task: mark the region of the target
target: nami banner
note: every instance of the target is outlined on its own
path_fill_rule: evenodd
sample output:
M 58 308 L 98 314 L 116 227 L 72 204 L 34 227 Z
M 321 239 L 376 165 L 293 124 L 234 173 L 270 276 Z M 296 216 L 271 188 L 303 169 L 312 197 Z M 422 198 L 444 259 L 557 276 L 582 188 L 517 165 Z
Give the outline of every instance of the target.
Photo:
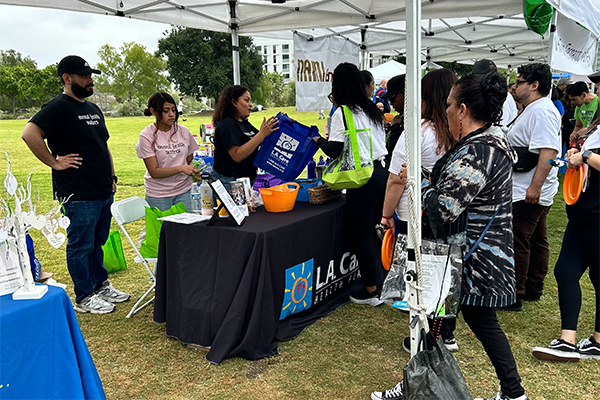
M 590 74 L 594 72 L 595 57 L 597 45 L 597 40 L 592 33 L 582 27 L 578 24 L 559 13 L 557 20 L 557 26 L 551 51 L 551 66 L 553 69 L 570 72 L 577 74 L 586 75 Z
M 330 37 L 322 39 L 315 39 L 310 41 L 294 33 L 294 44 L 296 91 L 296 111 L 308 111 L 329 110 L 332 106 L 326 96 L 331 92 L 331 84 L 333 71 L 337 65 L 343 62 L 358 64 L 359 57 L 359 47 L 349 41 L 339 37 Z

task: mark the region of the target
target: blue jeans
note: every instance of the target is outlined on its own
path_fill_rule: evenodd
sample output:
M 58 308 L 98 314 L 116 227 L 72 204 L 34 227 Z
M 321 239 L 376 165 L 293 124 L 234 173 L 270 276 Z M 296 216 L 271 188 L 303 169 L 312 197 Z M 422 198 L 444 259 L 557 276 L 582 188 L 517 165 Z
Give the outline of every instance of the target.
M 151 207 L 156 207 L 162 211 L 166 211 L 176 204 L 183 203 L 187 211 L 191 212 L 192 208 L 191 201 L 191 189 L 179 195 L 177 195 L 163 198 L 153 197 L 146 195 L 145 198 L 148 203 Z
M 77 303 L 97 291 L 108 278 L 108 274 L 103 263 L 103 252 L 102 247 L 106 242 L 110 231 L 111 217 L 110 207 L 113 202 L 113 193 L 108 199 L 103 201 L 69 201 L 64 204 L 64 213 L 70 220 L 70 224 L 67 230 L 67 238 L 66 257 L 68 269 L 73 282 Z

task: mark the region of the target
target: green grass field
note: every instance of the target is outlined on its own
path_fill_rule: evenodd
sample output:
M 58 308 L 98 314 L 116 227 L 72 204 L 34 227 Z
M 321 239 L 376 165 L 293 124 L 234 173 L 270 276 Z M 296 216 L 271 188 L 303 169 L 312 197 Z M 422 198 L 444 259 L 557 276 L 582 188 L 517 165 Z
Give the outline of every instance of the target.
M 129 269 L 111 275 L 111 280 L 117 288 L 130 292 L 133 301 L 119 305 L 114 313 L 102 316 L 76 315 L 109 399 L 369 399 L 372 391 L 393 387 L 402 376 L 402 369 L 410 357 L 402 349 L 401 341 L 408 334 L 408 318 L 386 306 L 374 308 L 349 304 L 306 329 L 297 339 L 281 344 L 279 356 L 253 362 L 238 358 L 226 360 L 218 367 L 204 361 L 202 351 L 193 350 L 166 336 L 164 326 L 152 322 L 153 307 L 149 306 L 130 319 L 124 318 L 135 301 L 149 286 L 148 274 L 142 266 L 135 264 L 123 238 Z M 531 400 L 561 399 L 600 400 L 600 362 L 591 360 L 570 364 L 544 363 L 533 358 L 530 353 L 531 347 L 547 344 L 559 335 L 560 322 L 553 268 L 559 253 L 566 220 L 563 198 L 559 192 L 548 218 L 548 232 L 551 250 L 550 269 L 543 298 L 537 303 L 525 303 L 521 313 L 500 313 L 499 318 L 511 344 L 524 385 Z M 141 129 L 152 122 L 149 117 L 109 118 L 107 124 L 111 137 L 109 142 L 119 180 L 116 200 L 135 195 L 143 197 L 144 162 L 136 157 L 134 147 Z M 20 182 L 24 182 L 28 173 L 35 169 L 32 182 L 35 193 L 39 193 L 39 210 L 47 210 L 52 198 L 50 169 L 38 162 L 19 137 L 26 121 L 0 120 L 0 142 L 12 161 L 12 170 Z M 499 388 L 494 371 L 482 347 L 460 318 L 456 335 L 461 350 L 455 354 L 473 396 L 491 397 Z M 73 298 L 72 284 L 66 268 L 64 247 L 56 250 L 49 246 L 41 234 L 35 230 L 32 235 L 36 244 L 36 252 L 44 271 L 55 272 L 55 280 L 68 284 L 67 292 Z M 582 278 L 583 300 L 578 339 L 591 336 L 594 320 L 594 293 L 587 274 Z M 284 110 L 301 123 L 323 125 L 315 113 L 297 113 L 289 108 Z M 197 116 L 182 123 L 196 134 L 201 123 L 211 122 L 209 116 Z M 275 114 L 275 109 L 252 114 L 251 121 L 258 127 L 263 116 Z M 6 171 L 6 160 L 2 158 L 0 171 Z

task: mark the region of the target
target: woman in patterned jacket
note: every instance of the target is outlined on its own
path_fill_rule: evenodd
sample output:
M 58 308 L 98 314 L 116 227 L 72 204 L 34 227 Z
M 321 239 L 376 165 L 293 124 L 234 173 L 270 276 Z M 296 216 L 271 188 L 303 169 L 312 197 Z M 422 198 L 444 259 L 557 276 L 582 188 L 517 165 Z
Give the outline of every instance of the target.
M 446 237 L 448 232 L 459 232 L 447 237 L 448 241 L 463 244 L 467 251 L 474 249 L 471 255 L 464 263 L 461 302 L 461 307 L 464 320 L 481 342 L 493 365 L 500 381 L 501 391 L 490 400 L 527 400 L 509 343 L 497 319 L 495 308 L 512 304 L 516 301 L 512 222 L 512 166 L 515 158 L 501 129 L 493 125 L 500 121 L 507 90 L 505 78 L 497 72 L 491 72 L 486 75 L 469 75 L 457 81 L 453 87 L 448 98 L 447 114 L 451 131 L 457 141 L 454 147 L 437 162 L 431 174 L 431 181 L 424 181 L 422 188 L 424 217 L 438 237 Z

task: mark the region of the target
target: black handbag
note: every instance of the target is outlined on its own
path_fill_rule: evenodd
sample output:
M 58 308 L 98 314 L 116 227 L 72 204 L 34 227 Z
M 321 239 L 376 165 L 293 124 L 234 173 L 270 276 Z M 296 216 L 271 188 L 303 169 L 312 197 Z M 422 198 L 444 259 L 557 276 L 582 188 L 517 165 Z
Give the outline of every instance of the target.
M 404 394 L 403 400 L 464 400 L 473 399 L 468 389 L 462 373 L 455 359 L 443 343 L 441 338 L 436 342 L 431 333 L 425 334 L 422 329 L 421 338 L 423 350 L 419 351 L 406 365 L 403 372 Z

